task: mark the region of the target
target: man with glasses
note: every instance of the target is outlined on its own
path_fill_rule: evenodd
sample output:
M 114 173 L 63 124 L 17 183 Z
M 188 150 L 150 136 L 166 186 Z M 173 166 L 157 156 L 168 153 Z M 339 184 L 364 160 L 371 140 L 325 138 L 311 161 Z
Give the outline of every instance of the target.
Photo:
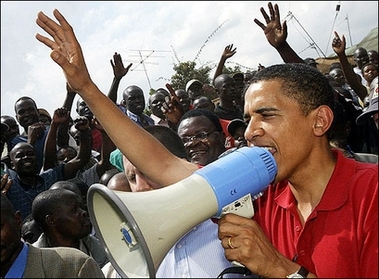
M 202 109 L 197 109 L 195 110 L 191 110 L 184 114 L 178 124 L 178 128 L 177 132 L 184 144 L 189 160 L 193 163 L 204 166 L 214 161 L 226 150 L 224 145 L 225 139 L 224 133 L 218 117 L 215 114 L 208 110 Z

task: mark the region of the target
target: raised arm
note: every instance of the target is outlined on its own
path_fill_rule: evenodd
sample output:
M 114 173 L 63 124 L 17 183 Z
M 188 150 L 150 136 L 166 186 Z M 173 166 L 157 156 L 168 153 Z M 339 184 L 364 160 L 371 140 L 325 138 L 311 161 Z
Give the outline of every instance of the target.
M 288 35 L 286 20 L 281 25 L 280 18 L 279 6 L 275 3 L 274 7 L 270 1 L 268 5 L 270 16 L 270 18 L 262 6 L 260 10 L 267 24 L 265 25 L 257 19 L 254 19 L 254 22 L 263 30 L 267 40 L 277 51 L 280 55 L 285 63 L 304 63 L 304 60 L 297 55 L 297 54 L 291 47 L 286 40 Z
M 175 156 L 169 151 L 155 138 L 131 120 L 104 94 L 99 89 L 92 81 L 85 62 L 80 44 L 77 40 L 73 29 L 60 12 L 55 9 L 53 13 L 58 23 L 47 16 L 42 12 L 39 11 L 36 23 L 52 37 L 52 40 L 40 34 L 36 34 L 36 38 L 52 50 L 50 56 L 63 70 L 67 81 L 71 87 L 83 98 L 114 143 L 129 160 L 140 170 L 151 177 L 151 179 L 162 185 L 167 185 L 172 184 L 189 176 L 197 169 L 196 165 L 181 159 Z
M 337 32 L 333 32 L 335 36 L 332 42 L 332 47 L 334 51 L 337 55 L 339 59 L 342 69 L 346 79 L 351 87 L 357 94 L 361 100 L 363 102 L 368 93 L 367 89 L 361 82 L 358 78 L 356 74 L 348 61 L 345 51 L 346 45 L 346 40 L 343 34 L 341 38 L 340 37 Z
M 113 60 L 110 60 L 111 65 L 113 70 L 114 76 L 110 89 L 108 93 L 108 96 L 116 105 L 117 101 L 117 93 L 121 79 L 127 74 L 132 65 L 132 63 L 131 63 L 125 68 L 122 61 L 121 55 L 116 52 L 113 56 Z
M 60 147 L 64 146 L 69 145 L 69 118 L 66 122 L 59 125 L 57 135 L 57 145 Z M 74 99 L 76 95 L 76 92 L 72 90 L 68 84 L 67 82 L 66 84 L 66 96 L 62 107 L 65 108 L 71 113 L 72 106 Z
M 113 166 L 110 162 L 110 153 L 116 149 L 115 145 L 95 117 L 92 121 L 94 124 L 95 128 L 101 132 L 102 136 L 102 142 L 100 155 L 100 159 L 97 163 L 96 170 L 99 178 L 108 170 Z
M 236 48 L 233 49 L 233 44 L 226 46 L 222 54 L 219 62 L 216 69 L 213 79 L 213 84 L 217 76 L 218 76 L 223 73 L 223 69 L 225 65 L 226 60 L 233 56 L 236 52 Z
M 46 170 L 54 167 L 58 165 L 56 156 L 57 150 L 57 133 L 60 127 L 63 123 L 67 122 L 70 116 L 69 111 L 65 108 L 57 108 L 54 112 L 49 130 L 45 141 L 44 152 L 44 158 L 43 169 Z
M 79 149 L 76 157 L 72 159 L 65 164 L 65 179 L 69 179 L 74 178 L 79 170 L 86 164 L 87 164 L 90 159 L 91 153 L 92 132 L 89 126 L 89 119 L 84 116 L 78 116 L 74 121 L 75 128 L 80 132 L 80 138 Z

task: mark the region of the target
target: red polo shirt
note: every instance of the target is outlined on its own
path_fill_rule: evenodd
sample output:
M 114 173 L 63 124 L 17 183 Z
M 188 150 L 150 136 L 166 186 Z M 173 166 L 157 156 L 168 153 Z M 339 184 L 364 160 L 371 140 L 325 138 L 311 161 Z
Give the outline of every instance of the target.
M 337 161 L 335 169 L 321 200 L 309 217 L 303 228 L 296 209 L 296 202 L 286 182 L 282 182 L 268 188 L 263 196 L 255 201 L 255 214 L 253 218 L 260 224 L 266 235 L 277 249 L 289 259 L 297 257 L 297 262 L 319 277 L 328 278 L 336 277 L 347 278 L 359 277 L 364 278 L 373 277 L 378 279 L 378 165 L 360 163 L 344 157 L 340 151 L 334 151 Z

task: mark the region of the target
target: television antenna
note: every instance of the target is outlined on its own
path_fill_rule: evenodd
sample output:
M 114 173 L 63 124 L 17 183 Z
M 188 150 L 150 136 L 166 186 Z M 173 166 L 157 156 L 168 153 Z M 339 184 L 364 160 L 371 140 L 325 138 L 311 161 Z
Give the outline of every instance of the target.
M 138 52 L 138 54 L 136 55 L 128 55 L 131 57 L 137 57 L 140 59 L 136 61 L 128 61 L 131 62 L 138 62 L 138 64 L 134 67 L 129 70 L 131 71 L 135 71 L 139 66 L 140 68 L 141 64 L 144 72 L 150 89 L 152 88 L 148 74 L 146 66 L 146 64 L 160 65 L 156 62 L 147 62 L 145 61 L 149 58 L 164 58 L 164 56 L 156 56 L 158 55 L 153 56 L 154 53 L 161 52 L 170 52 L 172 51 L 160 50 L 128 50 L 131 51 Z

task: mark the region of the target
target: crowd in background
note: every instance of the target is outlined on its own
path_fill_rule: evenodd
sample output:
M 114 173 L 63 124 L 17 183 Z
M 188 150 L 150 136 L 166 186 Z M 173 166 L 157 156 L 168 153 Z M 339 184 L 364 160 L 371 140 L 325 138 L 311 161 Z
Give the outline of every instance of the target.
M 251 98 L 257 84 L 270 75 L 271 84 L 267 92 L 276 86 L 274 81 L 290 79 L 289 86 L 278 86 L 290 99 L 299 100 L 305 115 L 312 115 L 311 106 L 316 105 L 319 120 L 312 131 L 316 138 L 326 138 L 328 144 L 322 147 L 340 155 L 358 164 L 353 167 L 361 170 L 378 165 L 378 50 L 356 49 L 353 55 L 354 65 L 350 64 L 345 53 L 346 43 L 344 36 L 335 32 L 332 47 L 339 60 L 331 65 L 328 73 L 321 73 L 314 58 L 300 58 L 287 42 L 287 25 L 278 23 L 279 8 L 269 2 L 270 18 L 262 7 L 265 24 L 255 18 L 255 23 L 263 30 L 269 43 L 283 58 L 283 68 L 272 65 L 261 65 L 256 72 L 238 72 L 230 74 L 224 72 L 226 61 L 238 53 L 233 43 L 220 48 L 221 56 L 212 80 L 212 85 L 219 98 L 212 100 L 205 96 L 203 81 L 190 78 L 183 89 L 164 84 L 145 100 L 143 89 L 132 83 L 121 91 L 119 85 L 122 78 L 127 75 L 131 65 L 124 66 L 120 54 L 115 52 L 111 65 L 114 76 L 107 95 L 103 94 L 112 104 L 106 110 L 88 93 L 68 78 L 64 102 L 60 108 L 41 108 L 31 97 L 23 96 L 14 103 L 14 115 L 1 115 L 1 126 L 2 254 L 3 243 L 3 223 L 11 224 L 12 237 L 9 241 L 28 243 L 29 251 L 37 248 L 70 247 L 62 252 L 78 267 L 63 267 L 60 260 L 45 260 L 51 268 L 64 273 L 43 273 L 53 277 L 61 277 L 68 274 L 72 277 L 121 277 L 110 261 L 106 251 L 91 223 L 88 211 L 87 193 L 91 185 L 99 183 L 113 190 L 135 192 L 159 189 L 183 178 L 184 174 L 171 175 L 169 166 L 166 174 L 154 166 L 155 161 L 162 165 L 177 160 L 179 165 L 201 168 L 215 161 L 226 152 L 247 146 L 271 144 L 264 141 L 265 125 L 254 127 L 253 123 L 277 117 L 283 119 L 282 129 L 287 131 L 285 138 L 293 153 L 298 154 L 299 150 L 317 148 L 303 142 L 304 146 L 297 145 L 296 120 L 285 122 L 286 112 L 269 106 L 254 110 L 264 100 Z M 173 246 L 157 270 L 157 277 L 215 277 L 225 269 L 232 267 L 231 259 L 237 257 L 241 262 L 244 258 L 230 253 L 238 249 L 237 235 L 222 230 L 224 221 L 234 223 L 228 217 L 217 224 L 210 219 L 198 225 Z M 314 92 L 323 90 L 320 81 L 308 81 L 314 86 L 321 86 L 308 93 L 314 96 L 305 97 L 290 93 L 298 82 L 305 88 L 309 77 L 318 73 L 332 88 L 330 111 L 324 109 L 327 97 Z M 22 262 L 26 273 L 18 274 L 12 265 L 16 257 L 2 258 L 1 276 L 42 276 L 30 264 L 25 253 Z M 299 260 L 300 265 L 306 266 L 306 273 L 329 277 L 337 276 L 338 272 L 327 270 L 308 260 Z M 160 142 L 173 158 L 157 149 L 145 147 L 151 139 L 144 139 L 147 132 Z M 359 277 L 371 277 L 373 273 L 367 270 L 348 271 L 345 265 L 342 276 Z M 275 276 L 281 273 L 256 268 L 246 276 Z M 299 71 L 297 63 L 305 74 L 295 78 L 287 76 L 280 71 Z M 40 17 L 38 25 L 52 36 L 53 32 Z M 335 159 L 314 156 L 311 160 L 325 160 L 325 165 L 341 158 Z M 286 250 L 277 242 L 274 247 L 284 254 L 297 248 Z M 121 115 L 130 120 L 126 126 L 118 120 Z M 266 96 L 265 101 L 280 102 L 277 97 Z M 282 162 L 293 160 L 290 155 L 278 162 L 280 171 Z M 374 225 L 377 227 L 377 211 L 372 213 Z M 301 236 L 283 235 L 297 242 Z M 79 117 L 73 119 L 69 116 L 74 108 Z M 18 247 L 15 251 L 16 256 L 27 248 Z M 326 173 L 334 184 L 338 184 L 331 173 Z M 293 193 L 302 202 L 300 189 Z M 364 254 L 377 261 L 377 254 Z M 266 227 L 264 233 L 275 240 Z M 311 218 L 314 207 L 305 215 Z M 370 239 L 375 232 L 365 231 Z M 376 184 L 367 177 L 367 184 Z M 74 105 L 74 100 L 77 95 L 81 96 Z M 352 238 L 359 237 L 351 230 Z M 277 145 L 274 152 L 282 152 Z M 264 222 L 260 214 L 256 219 Z M 42 42 L 54 49 L 42 39 L 37 37 Z M 13 249 L 8 243 L 3 247 Z M 187 263 L 181 258 L 191 258 Z M 326 188 L 325 195 L 331 195 Z M 299 129 L 304 128 L 299 122 Z M 338 270 L 337 261 L 334 266 Z

